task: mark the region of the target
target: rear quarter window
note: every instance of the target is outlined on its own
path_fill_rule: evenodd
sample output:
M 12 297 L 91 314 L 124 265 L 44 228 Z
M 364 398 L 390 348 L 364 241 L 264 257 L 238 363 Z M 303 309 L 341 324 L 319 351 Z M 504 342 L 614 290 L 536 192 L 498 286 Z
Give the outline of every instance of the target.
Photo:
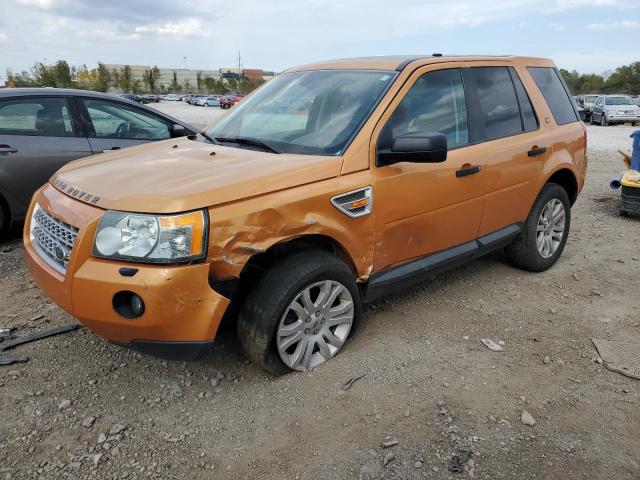
M 557 124 L 561 125 L 578 121 L 578 117 L 575 110 L 568 93 L 556 69 L 548 67 L 527 67 L 528 71 L 536 83 L 547 103 Z

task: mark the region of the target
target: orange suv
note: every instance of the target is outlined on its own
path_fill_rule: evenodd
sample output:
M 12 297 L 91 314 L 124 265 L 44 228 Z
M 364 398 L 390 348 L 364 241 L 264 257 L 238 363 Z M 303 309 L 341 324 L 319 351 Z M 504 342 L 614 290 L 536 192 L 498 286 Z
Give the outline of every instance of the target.
M 133 147 L 70 163 L 34 194 L 24 232 L 26 259 L 35 281 L 56 303 L 102 337 L 145 351 L 174 358 L 196 358 L 208 350 L 224 317 L 235 321 L 243 349 L 254 363 L 275 373 L 313 368 L 337 355 L 359 321 L 364 303 L 430 277 L 439 272 L 503 247 L 509 261 L 519 268 L 538 272 L 550 268 L 560 257 L 569 233 L 571 208 L 584 183 L 586 168 L 586 133 L 558 71 L 551 60 L 520 57 L 449 57 L 437 55 L 420 57 L 377 57 L 323 62 L 289 69 L 257 90 L 226 115 L 198 135 Z

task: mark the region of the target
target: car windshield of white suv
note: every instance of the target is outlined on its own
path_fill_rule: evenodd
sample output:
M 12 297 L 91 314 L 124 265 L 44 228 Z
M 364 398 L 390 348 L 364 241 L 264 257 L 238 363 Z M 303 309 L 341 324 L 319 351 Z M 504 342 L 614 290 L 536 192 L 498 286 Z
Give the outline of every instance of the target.
M 278 76 L 241 102 L 224 118 L 205 133 L 208 139 L 224 145 L 262 149 L 276 153 L 331 155 L 341 155 L 376 105 L 396 74 L 389 72 L 367 71 L 311 71 L 289 73 Z
M 606 97 L 606 105 L 634 105 L 632 101 L 629 97 L 617 96 L 615 97 Z
M 599 97 L 596 95 L 592 95 L 594 96 L 585 96 L 584 98 L 584 102 L 587 103 L 591 103 L 595 102 L 595 100 Z

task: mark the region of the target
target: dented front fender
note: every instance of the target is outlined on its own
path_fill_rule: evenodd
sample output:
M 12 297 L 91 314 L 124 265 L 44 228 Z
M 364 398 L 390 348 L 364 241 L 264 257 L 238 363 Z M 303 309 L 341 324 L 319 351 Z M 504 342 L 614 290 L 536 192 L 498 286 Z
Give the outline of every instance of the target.
M 372 214 L 353 219 L 331 205 L 331 197 L 370 185 L 370 171 L 364 171 L 273 193 L 211 208 L 209 212 L 211 221 L 208 254 L 212 275 L 220 281 L 238 277 L 244 266 L 253 255 L 265 252 L 274 245 L 307 235 L 323 235 L 338 242 L 349 255 L 359 278 L 366 278 L 373 267 L 374 223 Z

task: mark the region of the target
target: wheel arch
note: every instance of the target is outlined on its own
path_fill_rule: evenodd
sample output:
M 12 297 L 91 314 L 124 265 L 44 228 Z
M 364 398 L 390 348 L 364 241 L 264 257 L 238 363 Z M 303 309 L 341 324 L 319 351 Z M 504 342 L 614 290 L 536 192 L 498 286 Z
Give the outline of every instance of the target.
M 238 277 L 228 280 L 219 282 L 211 278 L 211 285 L 214 290 L 231 299 L 231 303 L 228 314 L 235 317 L 240 306 L 248 294 L 271 266 L 286 257 L 294 253 L 306 250 L 321 250 L 326 251 L 334 255 L 346 264 L 349 269 L 353 272 L 354 278 L 358 276 L 357 270 L 354 260 L 343 245 L 332 237 L 321 234 L 308 234 L 284 240 L 273 245 L 263 252 L 256 253 L 250 257 L 243 267 Z
M 567 193 L 569 197 L 571 205 L 573 205 L 577 199 L 579 191 L 578 181 L 574 172 L 568 168 L 560 168 L 551 174 L 544 184 L 551 183 L 555 183 L 561 186 Z

